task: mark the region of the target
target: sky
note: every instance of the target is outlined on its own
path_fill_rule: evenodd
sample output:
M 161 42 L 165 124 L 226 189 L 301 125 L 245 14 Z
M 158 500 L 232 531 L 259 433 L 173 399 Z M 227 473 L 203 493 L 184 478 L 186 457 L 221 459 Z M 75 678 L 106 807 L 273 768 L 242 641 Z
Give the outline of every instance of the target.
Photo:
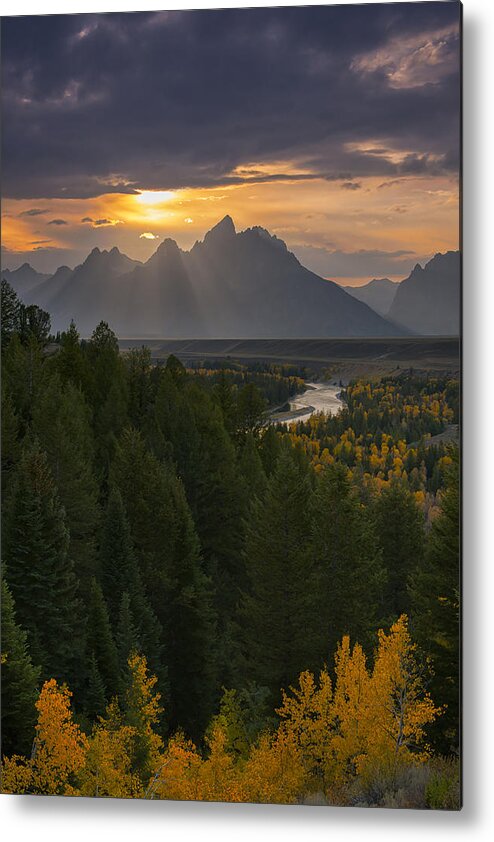
M 375 277 L 401 278 L 436 253 L 459 248 L 460 31 L 458 2 L 417 3 L 17 17 L 2 18 L 2 267 L 13 269 L 26 261 L 41 272 L 52 272 L 61 264 L 76 266 L 94 246 L 119 249 L 135 259 L 147 260 L 164 238 L 171 237 L 187 250 L 227 213 L 233 217 L 238 231 L 259 224 L 283 239 L 305 265 L 322 276 L 353 286 Z

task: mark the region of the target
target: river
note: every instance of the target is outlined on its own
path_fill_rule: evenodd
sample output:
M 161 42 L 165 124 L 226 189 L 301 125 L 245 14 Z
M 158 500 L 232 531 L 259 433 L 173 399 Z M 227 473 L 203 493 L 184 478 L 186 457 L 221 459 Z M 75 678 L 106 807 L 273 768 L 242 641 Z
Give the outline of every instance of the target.
M 342 401 L 338 396 L 342 390 L 342 386 L 331 385 L 324 383 L 308 383 L 306 385 L 306 390 L 289 401 L 290 411 L 280 412 L 273 413 L 270 417 L 270 421 L 287 425 L 294 421 L 306 421 L 314 412 L 323 412 L 330 415 L 336 414 L 343 405 Z

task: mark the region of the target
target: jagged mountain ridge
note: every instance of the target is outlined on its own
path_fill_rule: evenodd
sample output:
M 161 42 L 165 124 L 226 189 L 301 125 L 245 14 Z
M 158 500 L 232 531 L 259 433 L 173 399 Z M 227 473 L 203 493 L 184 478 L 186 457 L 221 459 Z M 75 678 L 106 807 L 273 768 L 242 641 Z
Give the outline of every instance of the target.
M 414 332 L 419 332 L 425 335 L 458 335 L 460 330 L 460 308 L 461 268 L 459 251 L 449 251 L 443 254 L 437 253 L 423 268 L 419 263 L 415 266 L 408 278 L 402 281 L 397 290 L 387 317 Z
M 65 329 L 73 317 L 82 335 L 89 335 L 101 318 L 108 321 L 119 336 L 185 338 L 285 338 L 339 336 L 382 336 L 403 335 L 409 331 L 391 324 L 366 305 L 351 296 L 335 283 L 324 279 L 303 267 L 282 241 L 264 229 L 255 227 L 237 233 L 232 219 L 227 215 L 187 252 L 170 239 L 165 239 L 146 263 L 131 260 L 116 249 L 106 252 L 94 249 L 83 264 L 69 274 L 59 270 L 38 289 L 35 302 L 51 312 L 53 329 Z

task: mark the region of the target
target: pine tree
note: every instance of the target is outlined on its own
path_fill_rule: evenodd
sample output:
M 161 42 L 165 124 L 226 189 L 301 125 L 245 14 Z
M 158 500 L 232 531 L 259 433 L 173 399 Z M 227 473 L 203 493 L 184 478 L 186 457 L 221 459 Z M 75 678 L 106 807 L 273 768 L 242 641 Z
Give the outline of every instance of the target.
M 279 458 L 276 469 L 268 483 L 267 492 L 263 499 L 255 501 L 247 526 L 246 549 L 246 560 L 249 588 L 242 606 L 241 617 L 244 630 L 244 652 L 250 677 L 260 684 L 268 687 L 276 698 L 283 687 L 288 687 L 302 670 L 312 664 L 317 656 L 317 640 L 315 624 L 316 583 L 313 564 L 308 549 L 310 526 L 308 513 L 311 491 L 308 469 L 290 446 L 285 446 Z
M 93 578 L 91 583 L 86 642 L 86 656 L 88 661 L 94 656 L 105 691 L 105 697 L 107 701 L 120 692 L 120 678 L 116 645 L 113 636 L 107 608 L 101 588 L 98 582 Z
M 17 620 L 27 632 L 29 645 L 34 662 L 41 666 L 43 676 L 66 680 L 76 687 L 82 650 L 83 619 L 78 595 L 78 584 L 72 560 L 68 554 L 69 539 L 64 513 L 49 468 L 46 454 L 40 450 L 38 443 L 34 441 L 24 450 L 14 479 L 5 517 L 3 550 L 6 569 L 6 577 L 16 604 Z
M 1 458 L 2 480 L 2 491 L 4 495 L 9 485 L 13 471 L 18 461 L 20 454 L 20 441 L 19 420 L 14 408 L 13 402 L 4 384 L 2 383 L 1 438 Z
M 373 642 L 378 625 L 382 620 L 385 577 L 377 541 L 366 511 L 351 488 L 346 468 L 339 463 L 327 467 L 318 477 L 311 509 L 311 553 L 316 565 L 319 584 L 317 605 L 313 607 L 320 615 L 321 654 L 329 665 L 338 642 L 347 633 L 363 645 Z
M 87 357 L 89 369 L 91 374 L 88 388 L 91 406 L 93 410 L 95 441 L 97 461 L 104 475 L 108 472 L 116 442 L 127 421 L 127 412 L 128 394 L 124 362 L 120 356 L 117 338 L 106 322 L 100 322 L 92 335 L 87 348 Z
M 95 655 L 93 652 L 89 658 L 87 669 L 87 684 L 84 707 L 87 715 L 91 720 L 95 720 L 104 714 L 106 706 L 106 689 L 100 673 Z
M 1 291 L 0 295 L 1 305 L 0 309 L 1 315 L 1 342 L 2 352 L 5 350 L 13 334 L 19 332 L 20 326 L 20 311 L 21 303 L 12 287 L 5 279 L 1 279 Z
M 32 429 L 38 438 L 41 447 L 47 454 L 49 463 L 66 516 L 66 521 L 70 536 L 69 552 L 74 562 L 84 596 L 88 593 L 90 580 L 96 569 L 96 557 L 95 540 L 99 516 L 98 505 L 98 488 L 93 470 L 94 448 L 88 408 L 82 393 L 70 382 L 63 388 L 58 375 L 52 375 L 34 403 L 32 415 Z
M 238 393 L 236 413 L 236 432 L 241 442 L 247 434 L 252 434 L 257 435 L 261 429 L 266 415 L 266 401 L 257 387 L 254 383 L 246 383 Z
M 129 592 L 133 614 L 143 650 L 149 659 L 149 664 L 160 680 L 160 692 L 166 676 L 157 669 L 157 662 L 166 660 L 170 686 L 170 703 L 166 706 L 171 722 L 178 723 L 195 735 L 211 714 L 214 702 L 212 689 L 214 668 L 214 622 L 210 584 L 203 572 L 197 535 L 183 488 L 171 469 L 161 464 L 147 450 L 141 435 L 136 430 L 126 430 L 119 441 L 112 470 L 112 478 L 121 490 L 129 521 L 133 546 L 145 593 L 141 594 L 140 605 L 135 602 L 140 581 L 135 582 Z M 153 640 L 152 628 L 156 621 L 146 608 L 146 597 L 163 630 L 164 656 L 150 650 Z M 142 622 L 146 618 L 148 630 Z
M 14 601 L 6 583 L 2 578 L 1 585 L 1 656 L 2 660 L 1 673 L 1 719 L 2 755 L 20 754 L 29 755 L 34 737 L 36 718 L 35 704 L 38 694 L 39 669 L 33 665 L 27 646 L 27 634 L 16 622 Z
M 256 440 L 251 432 L 245 436 L 245 440 L 239 456 L 239 468 L 245 484 L 246 500 L 246 510 L 249 508 L 252 501 L 255 497 L 261 497 L 266 489 L 267 481 L 266 476 Z
M 197 740 L 202 737 L 205 728 L 214 710 L 216 685 L 215 616 L 210 582 L 202 569 L 199 544 L 183 487 L 179 480 L 173 480 L 172 487 L 174 518 L 174 550 L 167 567 L 168 585 L 167 589 L 166 614 L 162 620 L 164 629 L 170 691 L 169 718 L 172 730 L 183 728 L 187 734 Z
M 128 592 L 124 591 L 121 597 L 118 622 L 116 629 L 116 642 L 120 669 L 122 676 L 125 672 L 129 656 L 132 652 L 142 652 L 138 632 L 135 626 L 134 619 L 131 607 L 131 601 Z
M 374 506 L 374 519 L 378 545 L 382 551 L 383 564 L 386 571 L 387 580 L 384 592 L 384 613 L 388 622 L 394 622 L 400 615 L 410 613 L 410 601 L 407 587 L 410 574 L 423 559 L 424 545 L 424 529 L 423 518 L 413 495 L 408 489 L 405 483 L 399 480 L 393 480 L 380 494 Z
M 151 396 L 150 381 L 149 374 L 151 366 L 151 353 L 149 348 L 143 346 L 141 349 L 134 348 L 128 351 L 125 357 L 125 364 L 127 373 L 129 400 L 129 417 L 131 424 L 139 429 L 146 415 Z
M 440 497 L 441 512 L 434 520 L 428 538 L 424 562 L 418 565 L 411 578 L 412 619 L 414 635 L 421 649 L 432 661 L 433 675 L 430 684 L 430 692 L 435 702 L 447 706 L 430 733 L 435 746 L 442 754 L 457 750 L 459 745 L 460 701 L 460 630 L 459 626 L 460 574 L 460 504 L 459 457 L 457 450 L 452 452 L 452 463 L 447 474 L 445 488 Z
M 281 437 L 276 431 L 273 425 L 269 424 L 266 428 L 261 439 L 260 454 L 263 464 L 265 473 L 268 478 L 273 474 L 281 449 Z
M 87 362 L 81 347 L 80 337 L 75 324 L 72 319 L 68 330 L 61 335 L 61 348 L 55 359 L 56 368 L 63 384 L 70 383 L 77 388 L 87 390 L 89 374 L 88 376 Z
M 133 575 L 133 569 L 136 563 L 134 556 L 130 531 L 121 495 L 117 486 L 111 485 L 106 510 L 104 515 L 99 554 L 100 579 L 105 597 L 112 617 L 116 618 L 123 591 L 129 591 Z
M 135 628 L 136 637 L 135 641 L 138 651 L 146 656 L 151 669 L 158 679 L 160 692 L 164 698 L 168 691 L 167 671 L 164 652 L 164 640 L 163 629 L 147 597 L 137 556 L 134 551 L 130 529 L 119 488 L 113 484 L 110 490 L 104 521 L 100 547 L 100 578 L 113 627 L 122 630 L 120 621 L 123 595 L 127 594 Z M 155 600 L 162 612 L 166 611 L 164 575 L 152 585 L 153 591 L 157 589 Z M 127 649 L 123 666 L 125 666 L 127 657 L 131 649 Z M 151 530 L 153 528 L 146 516 L 146 522 Z M 152 584 L 152 572 L 149 580 Z
M 2 359 L 2 380 L 12 398 L 14 409 L 21 423 L 21 432 L 24 432 L 30 421 L 32 405 L 42 387 L 44 374 L 43 365 L 43 349 L 34 337 L 30 337 L 25 344 L 22 344 L 18 333 L 13 333 Z

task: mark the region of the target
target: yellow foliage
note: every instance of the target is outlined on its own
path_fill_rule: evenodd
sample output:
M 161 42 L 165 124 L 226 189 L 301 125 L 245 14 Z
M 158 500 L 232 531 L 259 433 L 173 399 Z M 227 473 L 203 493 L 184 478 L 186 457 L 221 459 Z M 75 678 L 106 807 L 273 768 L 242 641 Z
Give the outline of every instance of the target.
M 250 756 L 243 769 L 244 793 L 244 800 L 260 803 L 283 803 L 288 804 L 297 802 L 306 789 L 307 777 L 302 754 L 294 736 L 281 727 L 274 736 L 264 735 L 260 738 L 258 745 L 251 750 Z
M 44 684 L 37 702 L 38 718 L 32 755 L 29 760 L 19 757 L 14 757 L 4 762 L 2 778 L 2 787 L 4 792 L 34 792 L 42 794 L 78 795 L 79 792 L 75 785 L 76 775 L 84 766 L 88 749 L 88 740 L 73 721 L 70 706 L 71 693 L 66 686 L 59 687 L 55 679 L 51 679 Z

